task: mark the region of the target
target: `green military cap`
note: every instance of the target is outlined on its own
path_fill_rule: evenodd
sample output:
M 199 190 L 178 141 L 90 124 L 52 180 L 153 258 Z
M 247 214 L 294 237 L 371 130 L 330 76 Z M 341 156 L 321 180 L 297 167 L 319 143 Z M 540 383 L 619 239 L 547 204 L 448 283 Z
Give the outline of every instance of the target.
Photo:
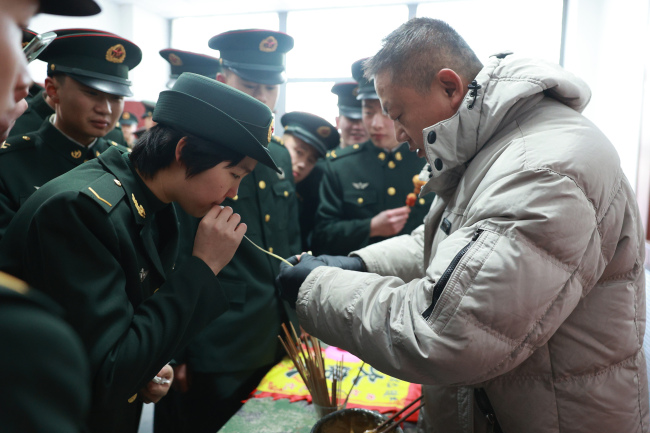
M 145 110 L 141 117 L 143 118 L 152 117 L 156 102 L 152 101 L 144 100 L 140 102 L 144 105 Z
M 251 29 L 227 31 L 211 38 L 209 42 L 210 48 L 220 51 L 222 65 L 232 71 L 245 80 L 252 81 L 257 83 L 274 85 L 286 82 L 284 74 L 285 68 L 285 54 L 293 48 L 294 42 L 292 37 L 284 33 L 269 30 Z
M 39 12 L 48 14 L 70 16 L 89 16 L 97 14 L 101 11 L 100 7 L 94 0 L 40 0 L 40 5 Z
M 159 53 L 171 66 L 170 80 L 167 84 L 168 89 L 172 87 L 173 83 L 182 72 L 190 72 L 205 76 L 209 78 L 216 78 L 217 73 L 221 71 L 221 64 L 218 58 L 191 52 L 169 48 L 158 51 Z
M 124 111 L 120 117 L 119 121 L 120 125 L 129 125 L 138 124 L 138 119 L 136 115 L 132 113 L 125 111 Z
M 338 146 L 340 142 L 340 136 L 336 128 L 326 120 L 318 116 L 308 113 L 296 111 L 284 114 L 281 118 L 281 122 L 284 128 L 284 133 L 289 133 L 299 138 L 316 149 L 322 158 L 328 151 Z
M 280 172 L 268 151 L 268 144 L 271 140 L 273 129 L 273 114 L 266 105 L 244 93 L 213 79 L 192 73 L 182 73 L 171 90 L 160 92 L 154 113 L 153 120 L 161 124 L 168 125 L 231 149 L 256 160 Z
M 340 115 L 353 119 L 361 119 L 362 113 L 361 102 L 357 99 L 358 91 L 358 82 L 344 82 L 335 84 L 330 91 L 338 96 L 338 105 Z
M 364 76 L 364 71 L 363 64 L 368 58 L 357 60 L 357 61 L 353 63 L 351 68 L 353 77 L 358 84 L 358 92 L 357 99 L 361 100 L 366 99 L 379 99 L 374 86 L 374 80 L 367 80 Z
M 128 79 L 128 71 L 140 63 L 142 56 L 141 49 L 131 42 L 114 34 L 98 31 L 94 33 L 74 33 L 57 37 L 40 56 L 41 60 L 48 62 L 48 76 L 60 72 L 65 74 L 79 82 L 96 90 L 119 96 L 133 96 L 130 87 L 131 83 Z

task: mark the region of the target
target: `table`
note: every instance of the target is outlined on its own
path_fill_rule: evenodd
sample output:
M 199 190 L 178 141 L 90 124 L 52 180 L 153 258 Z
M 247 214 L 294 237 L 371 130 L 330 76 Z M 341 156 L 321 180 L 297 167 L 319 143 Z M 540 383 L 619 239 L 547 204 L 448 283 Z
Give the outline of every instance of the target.
M 312 405 L 303 400 L 292 403 L 287 399 L 281 399 L 275 400 L 270 397 L 249 399 L 231 419 L 217 433 L 245 433 L 249 432 L 264 433 L 310 433 L 312 426 L 316 423 L 317 419 Z M 416 433 L 415 424 L 404 423 L 404 433 Z

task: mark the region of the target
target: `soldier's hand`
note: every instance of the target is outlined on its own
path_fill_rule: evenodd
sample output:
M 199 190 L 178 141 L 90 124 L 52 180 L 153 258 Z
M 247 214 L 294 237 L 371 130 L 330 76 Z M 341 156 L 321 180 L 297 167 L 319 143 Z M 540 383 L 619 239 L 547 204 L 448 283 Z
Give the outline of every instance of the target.
M 232 208 L 228 206 L 223 207 L 217 205 L 212 208 L 203 218 L 199 224 L 193 247 L 193 255 L 201 259 L 211 268 L 215 275 L 219 273 L 230 261 L 241 242 L 247 228 L 246 224 L 241 223 L 241 218 L 239 214 L 234 213 Z
M 411 209 L 407 206 L 383 211 L 371 219 L 370 237 L 380 236 L 383 237 L 389 237 L 398 234 L 404 227 L 408 219 Z
M 162 379 L 152 380 L 144 387 L 139 392 L 139 394 L 144 403 L 156 403 L 168 393 L 170 387 L 174 377 L 173 368 L 168 364 L 166 364 L 155 377 Z
M 303 254 L 300 258 L 300 262 L 296 264 L 292 267 L 285 263 L 280 263 L 280 271 L 275 282 L 282 298 L 288 302 L 291 307 L 295 309 L 295 305 L 300 287 L 312 270 L 320 266 L 326 266 L 325 262 L 308 254 Z
M 174 366 L 173 368 L 174 372 L 174 380 L 172 386 L 174 390 L 184 393 L 188 391 L 190 387 L 189 371 L 186 363 L 182 363 Z

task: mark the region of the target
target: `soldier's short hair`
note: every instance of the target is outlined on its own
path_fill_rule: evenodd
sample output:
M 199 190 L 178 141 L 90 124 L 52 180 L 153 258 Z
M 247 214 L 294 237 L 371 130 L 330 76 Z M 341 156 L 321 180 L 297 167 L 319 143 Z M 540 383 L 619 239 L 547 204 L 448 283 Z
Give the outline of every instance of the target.
M 185 137 L 186 143 L 181 152 L 181 160 L 186 166 L 186 177 L 192 177 L 225 161 L 230 163 L 228 167 L 236 166 L 246 156 L 233 150 L 163 124 L 157 124 L 143 134 L 134 146 L 130 158 L 134 165 L 145 178 L 152 178 L 158 171 L 171 165 L 175 158 L 176 146 L 181 139 Z
M 411 87 L 428 93 L 431 84 L 436 75 L 441 69 L 448 68 L 454 71 L 465 80 L 472 81 L 482 68 L 482 64 L 474 52 L 465 41 L 453 28 L 443 21 L 430 18 L 415 18 L 406 22 L 383 39 L 382 48 L 364 63 L 365 75 L 369 79 L 385 71 L 389 72 L 391 81 L 401 85 Z

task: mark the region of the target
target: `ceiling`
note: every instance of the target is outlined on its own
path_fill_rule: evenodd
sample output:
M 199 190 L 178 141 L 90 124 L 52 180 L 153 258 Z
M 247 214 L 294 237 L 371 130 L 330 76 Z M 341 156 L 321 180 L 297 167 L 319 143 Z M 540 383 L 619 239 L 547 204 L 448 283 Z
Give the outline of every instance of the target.
M 309 0 L 188 0 L 104 0 L 119 4 L 133 4 L 168 18 L 191 16 L 220 15 L 246 13 L 301 10 L 310 9 L 367 6 L 412 3 L 424 3 L 432 0 L 417 1 L 384 0 L 329 0 L 323 1 Z

